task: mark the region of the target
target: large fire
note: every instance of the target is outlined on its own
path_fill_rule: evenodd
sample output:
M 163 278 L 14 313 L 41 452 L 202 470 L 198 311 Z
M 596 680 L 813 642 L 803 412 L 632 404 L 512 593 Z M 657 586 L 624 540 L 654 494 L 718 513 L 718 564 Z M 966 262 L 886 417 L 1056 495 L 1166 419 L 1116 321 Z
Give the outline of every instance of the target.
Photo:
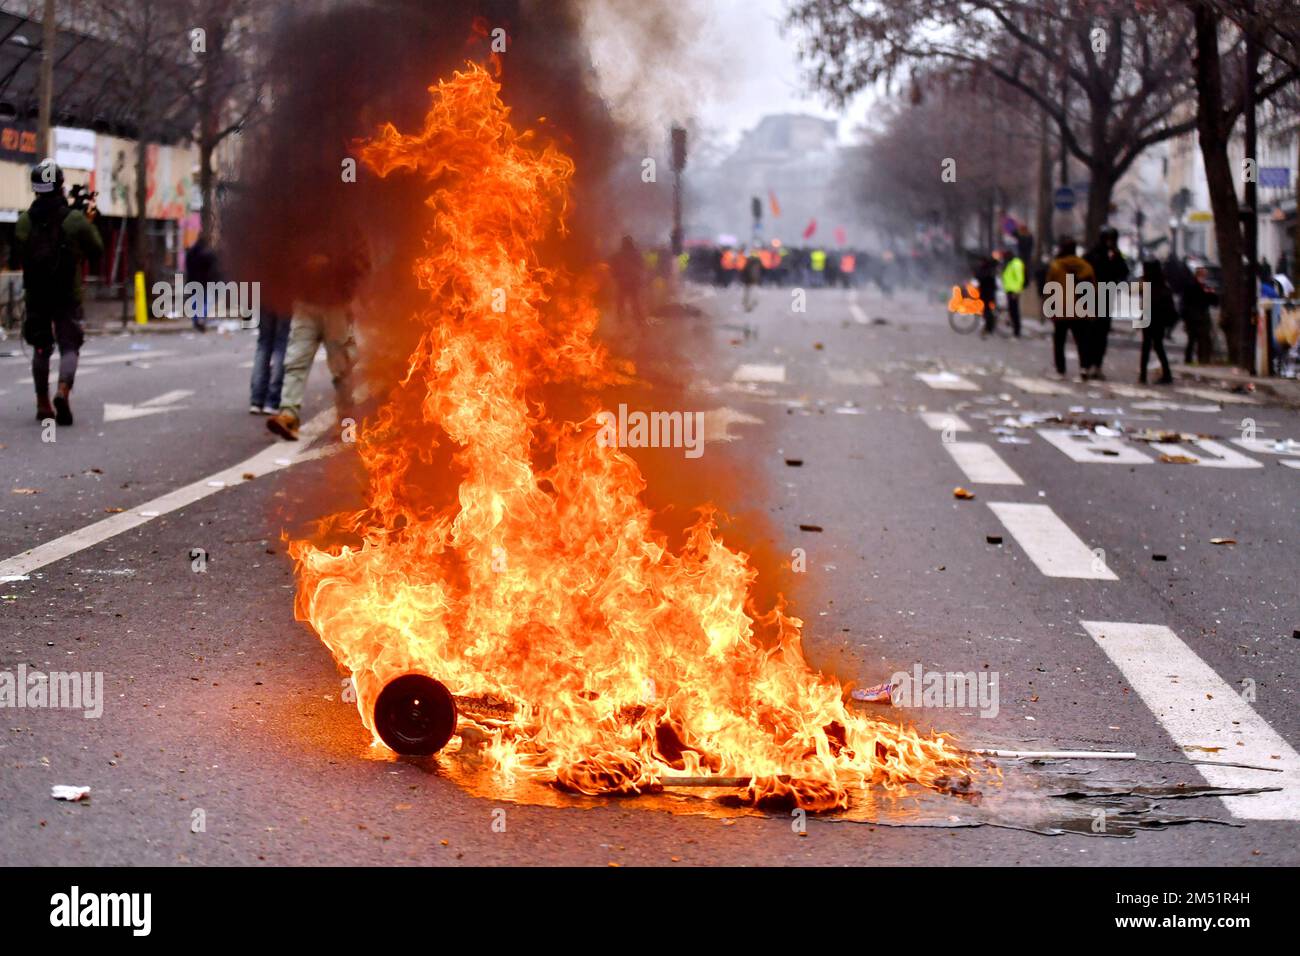
M 706 511 L 674 554 L 642 500 L 643 478 L 630 456 L 597 440 L 595 398 L 584 421 L 559 421 L 538 399 L 543 387 L 607 385 L 621 381 L 615 363 L 594 335 L 599 317 L 591 285 L 541 258 L 542 241 L 563 228 L 574 165 L 558 148 L 513 127 L 493 76 L 473 64 L 431 89 L 432 105 L 421 130 L 406 134 L 387 124 L 363 147 L 363 161 L 380 175 L 403 171 L 429 181 L 427 243 L 414 271 L 432 306 L 416 316 L 422 333 L 404 376 L 363 430 L 357 448 L 369 476 L 368 509 L 330 519 L 360 541 L 346 547 L 293 542 L 299 582 L 297 609 L 354 679 L 362 722 L 373 731 L 375 699 L 387 682 L 412 671 L 432 675 L 457 693 L 504 704 L 499 720 L 462 716 L 460 746 L 480 748 L 483 765 L 506 780 L 523 776 L 584 794 L 647 792 L 674 776 L 747 778 L 747 799 L 821 810 L 849 807 L 855 788 L 916 783 L 945 790 L 967 764 L 950 742 L 849 711 L 840 682 L 811 669 L 801 650 L 801 622 L 778 608 L 759 614 L 747 599 L 756 574 L 746 555 L 725 546 Z M 417 472 L 429 463 L 434 432 L 452 445 L 460 482 L 456 500 L 420 505 Z

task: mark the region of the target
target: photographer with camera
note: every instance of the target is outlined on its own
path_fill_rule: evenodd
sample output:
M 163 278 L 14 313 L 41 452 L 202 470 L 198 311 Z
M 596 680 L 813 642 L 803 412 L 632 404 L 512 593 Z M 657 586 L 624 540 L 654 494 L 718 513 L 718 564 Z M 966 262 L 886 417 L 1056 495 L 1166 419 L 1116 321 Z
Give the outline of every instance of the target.
M 29 209 L 20 214 L 15 227 L 15 252 L 23 267 L 26 313 L 22 335 L 33 348 L 32 371 L 36 394 L 38 422 L 53 418 L 61 427 L 74 423 L 69 401 L 83 340 L 81 269 L 83 261 L 103 253 L 103 241 L 88 215 L 94 194 L 78 193 L 77 199 L 84 202 L 83 208 L 74 208 L 65 196 L 63 171 L 48 158 L 31 169 L 31 184 L 36 197 Z M 50 357 L 56 343 L 59 349 L 59 374 L 57 392 L 51 405 L 49 394 Z

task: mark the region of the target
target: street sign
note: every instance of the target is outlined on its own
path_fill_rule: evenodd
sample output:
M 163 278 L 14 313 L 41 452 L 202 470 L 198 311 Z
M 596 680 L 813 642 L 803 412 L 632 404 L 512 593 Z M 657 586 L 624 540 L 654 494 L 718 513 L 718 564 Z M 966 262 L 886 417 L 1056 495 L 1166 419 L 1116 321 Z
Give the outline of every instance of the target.
M 1259 185 L 1263 187 L 1282 188 L 1288 188 L 1290 181 L 1290 169 L 1286 167 L 1260 167 L 1259 172 Z
M 1063 212 L 1071 211 L 1075 205 L 1076 199 L 1074 190 L 1067 186 L 1063 186 L 1058 188 L 1054 191 L 1053 198 L 1053 203 L 1056 210 Z

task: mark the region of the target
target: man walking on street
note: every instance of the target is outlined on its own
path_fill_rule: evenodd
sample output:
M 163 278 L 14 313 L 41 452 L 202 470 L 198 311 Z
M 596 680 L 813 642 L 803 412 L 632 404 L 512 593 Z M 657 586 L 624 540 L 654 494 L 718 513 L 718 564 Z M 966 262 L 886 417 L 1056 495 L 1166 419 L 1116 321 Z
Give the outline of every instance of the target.
M 1066 297 L 1066 290 L 1071 286 L 1076 289 L 1081 285 L 1095 280 L 1093 270 L 1087 261 L 1077 256 L 1077 246 L 1073 238 L 1063 237 L 1058 244 L 1057 257 L 1050 263 L 1047 274 L 1044 302 L 1045 314 L 1053 320 L 1053 352 L 1057 375 L 1063 378 L 1066 373 L 1065 347 L 1067 335 L 1072 335 L 1078 352 L 1081 371 L 1090 367 L 1090 338 L 1087 327 L 1091 319 L 1077 314 L 1076 300 Z M 1073 276 L 1073 282 L 1067 285 L 1066 276 Z
M 1085 256 L 1094 273 L 1097 289 L 1095 300 L 1095 316 L 1089 324 L 1089 330 L 1092 338 L 1091 355 L 1091 367 L 1083 371 L 1083 378 L 1105 380 L 1102 366 L 1107 348 L 1114 304 L 1102 291 L 1103 284 L 1127 283 L 1129 279 L 1129 265 L 1118 249 L 1118 231 L 1108 225 L 1100 230 L 1099 243 Z
M 353 331 L 352 301 L 360 284 L 371 268 L 365 239 L 356 227 L 335 231 L 325 245 L 307 254 L 298 298 L 295 302 L 288 336 L 280 411 L 266 421 L 268 429 L 286 440 L 297 441 L 308 375 L 318 347 L 323 343 L 335 391 L 336 410 L 340 422 L 352 415 L 352 395 L 351 378 L 356 359 L 356 347 Z
M 33 348 L 32 373 L 35 386 L 38 422 L 53 418 L 60 427 L 73 425 L 70 398 L 83 339 L 81 269 L 83 260 L 96 257 L 104 250 L 99 231 L 84 213 L 70 207 L 64 194 L 63 171 L 48 158 L 31 170 L 31 184 L 36 197 L 29 209 L 20 215 L 15 226 L 15 246 L 23 268 L 26 310 L 22 336 Z M 57 392 L 51 405 L 49 394 L 50 359 L 56 342 L 59 350 L 59 372 Z
M 984 324 L 980 334 L 982 338 L 989 336 L 994 332 L 996 324 L 996 262 L 991 254 L 982 258 L 976 268 L 975 276 L 983 306 L 983 316 Z
M 273 310 L 263 309 L 260 314 L 250 387 L 250 414 L 274 415 L 280 407 L 286 353 L 291 323 L 290 317 Z
M 1005 255 L 1005 264 L 1002 271 L 1002 283 L 1006 297 L 1008 313 L 1014 336 L 1019 339 L 1021 333 L 1020 306 L 1019 297 L 1025 286 L 1025 264 L 1014 247 L 1009 247 Z

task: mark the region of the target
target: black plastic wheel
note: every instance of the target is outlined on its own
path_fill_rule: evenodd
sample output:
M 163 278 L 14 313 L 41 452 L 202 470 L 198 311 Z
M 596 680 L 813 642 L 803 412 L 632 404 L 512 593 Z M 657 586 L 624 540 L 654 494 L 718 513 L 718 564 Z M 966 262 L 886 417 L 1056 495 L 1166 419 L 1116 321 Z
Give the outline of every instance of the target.
M 424 674 L 410 673 L 394 679 L 384 686 L 375 702 L 374 723 L 376 731 L 384 743 L 399 754 L 418 756 L 432 755 L 442 749 L 454 734 L 457 724 L 457 712 L 453 696 L 442 683 Z

